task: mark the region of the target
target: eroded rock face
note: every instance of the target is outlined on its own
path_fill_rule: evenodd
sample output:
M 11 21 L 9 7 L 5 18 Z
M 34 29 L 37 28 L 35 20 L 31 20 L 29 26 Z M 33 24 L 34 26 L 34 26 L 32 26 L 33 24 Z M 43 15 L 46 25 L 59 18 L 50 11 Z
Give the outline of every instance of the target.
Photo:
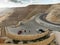
M 50 13 L 51 11 L 52 10 L 58 7 L 60 7 L 60 4 L 53 4 L 46 12 L 46 13 Z
M 46 20 L 48 21 L 56 24 L 60 24 L 60 8 L 58 7 L 54 9 L 47 15 Z

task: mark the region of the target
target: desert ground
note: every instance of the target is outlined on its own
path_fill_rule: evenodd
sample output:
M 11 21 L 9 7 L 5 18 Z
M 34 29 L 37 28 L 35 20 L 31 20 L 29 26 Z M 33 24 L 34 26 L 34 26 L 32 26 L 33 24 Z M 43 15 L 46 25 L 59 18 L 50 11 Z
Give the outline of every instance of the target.
M 7 36 L 5 35 L 6 32 L 5 32 L 5 26 L 15 25 L 18 24 L 19 21 L 26 21 L 26 20 L 29 20 L 33 16 L 41 13 L 49 13 L 55 7 L 51 5 L 30 5 L 26 7 L 11 8 L 14 9 L 14 13 L 11 14 L 11 16 L 9 16 L 8 18 L 2 21 L 1 25 L 0 25 L 0 36 L 4 37 L 4 36 Z M 2 33 L 1 33 L 1 30 L 2 30 Z M 52 6 L 52 7 L 51 6 Z M 51 7 L 51 8 L 50 7 Z M 1 18 L 2 18 L 2 17 Z M 3 45 L 3 44 L 2 45 Z

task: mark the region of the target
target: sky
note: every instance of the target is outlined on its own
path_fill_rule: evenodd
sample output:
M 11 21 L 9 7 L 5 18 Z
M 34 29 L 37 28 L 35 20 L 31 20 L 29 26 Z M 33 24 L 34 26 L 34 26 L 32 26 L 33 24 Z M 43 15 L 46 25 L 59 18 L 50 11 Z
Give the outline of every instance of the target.
M 37 4 L 51 4 L 56 3 L 60 3 L 60 0 L 35 0 L 31 2 L 34 4 L 36 3 Z
M 16 3 L 6 0 L 0 0 L 0 8 L 5 8 L 18 7 L 23 7 L 27 6 L 31 4 L 42 4 L 40 5 L 51 4 L 60 3 L 60 0 L 20 0 L 22 1 L 22 5 L 21 3 Z

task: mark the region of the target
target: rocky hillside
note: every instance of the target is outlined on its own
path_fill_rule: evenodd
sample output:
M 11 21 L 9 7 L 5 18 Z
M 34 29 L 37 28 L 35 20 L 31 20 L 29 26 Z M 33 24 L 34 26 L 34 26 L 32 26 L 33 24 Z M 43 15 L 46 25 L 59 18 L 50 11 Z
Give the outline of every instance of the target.
M 26 7 L 14 8 L 14 10 L 15 12 L 10 16 L 9 17 L 7 20 L 3 21 L 3 26 L 6 22 L 7 24 L 8 25 L 17 24 L 18 22 L 18 21 L 30 19 L 31 17 L 37 14 L 46 12 L 46 10 L 51 6 L 49 5 L 45 6 L 39 5 L 31 5 Z
M 1 29 L 3 33 L 2 34 L 4 37 L 5 33 L 5 27 L 7 24 L 7 26 L 11 25 L 15 25 L 20 21 L 29 19 L 33 16 L 37 14 L 46 12 L 50 6 L 50 5 L 45 6 L 47 5 L 43 6 L 45 5 L 29 5 L 31 6 L 17 8 L 12 8 L 14 9 L 14 13 L 7 18 L 7 19 L 2 22 L 2 25 L 0 31 Z M 1 18 L 2 18 L 2 17 L 1 16 Z

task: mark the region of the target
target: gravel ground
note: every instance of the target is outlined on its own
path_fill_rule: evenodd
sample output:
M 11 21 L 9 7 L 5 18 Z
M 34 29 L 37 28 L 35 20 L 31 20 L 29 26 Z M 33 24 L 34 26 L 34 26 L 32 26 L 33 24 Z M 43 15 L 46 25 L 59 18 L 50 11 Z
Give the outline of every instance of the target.
M 35 19 L 33 19 L 27 22 L 28 23 L 23 24 L 20 26 L 16 28 L 7 27 L 7 28 L 9 32 L 17 34 L 17 32 L 24 29 L 25 30 L 27 30 L 26 33 L 21 33 L 25 35 L 26 34 L 36 34 L 40 31 L 37 32 L 38 29 L 42 29 L 45 30 L 46 28 L 42 26 L 35 21 Z M 29 33 L 29 31 L 30 31 L 30 32 Z

